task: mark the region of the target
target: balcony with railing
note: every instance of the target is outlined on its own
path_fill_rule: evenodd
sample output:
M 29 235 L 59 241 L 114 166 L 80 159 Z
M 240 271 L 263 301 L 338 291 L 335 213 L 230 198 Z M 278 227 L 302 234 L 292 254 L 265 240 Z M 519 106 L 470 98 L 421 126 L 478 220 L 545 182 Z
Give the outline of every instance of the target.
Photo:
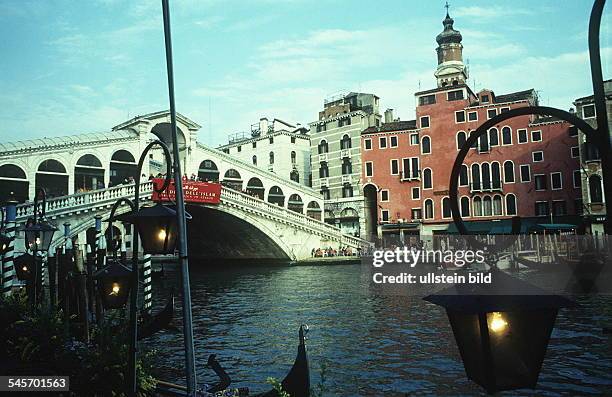
M 342 184 L 351 184 L 352 182 L 352 176 L 350 174 L 346 174 L 341 176 L 341 180 Z
M 415 172 L 405 171 L 401 171 L 400 174 L 400 180 L 401 182 L 420 181 L 421 177 L 421 173 L 419 169 Z
M 340 155 L 342 159 L 347 158 L 351 159 L 351 149 L 349 148 L 345 149 L 341 149 L 341 153 Z
M 319 156 L 319 162 L 327 162 L 328 160 L 328 153 L 321 153 L 317 156 Z

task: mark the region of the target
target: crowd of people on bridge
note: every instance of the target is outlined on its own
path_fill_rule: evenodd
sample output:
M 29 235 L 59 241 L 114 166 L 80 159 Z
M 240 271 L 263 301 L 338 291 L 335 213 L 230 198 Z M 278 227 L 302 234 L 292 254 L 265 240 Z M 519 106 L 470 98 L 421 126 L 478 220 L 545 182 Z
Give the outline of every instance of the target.
M 313 248 L 311 252 L 311 257 L 315 258 L 324 257 L 331 257 L 354 256 L 360 256 L 360 248 L 354 249 L 348 246 L 344 246 L 346 247 L 341 247 L 337 250 L 331 247 L 323 248 Z

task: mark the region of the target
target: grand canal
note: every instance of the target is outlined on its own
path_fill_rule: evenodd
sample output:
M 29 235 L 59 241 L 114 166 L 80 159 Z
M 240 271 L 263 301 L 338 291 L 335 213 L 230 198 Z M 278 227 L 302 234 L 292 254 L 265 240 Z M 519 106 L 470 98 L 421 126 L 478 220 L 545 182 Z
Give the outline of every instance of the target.
M 326 396 L 399 395 L 485 395 L 467 379 L 444 311 L 414 296 L 380 296 L 365 286 L 360 265 L 282 267 L 256 263 L 248 266 L 228 266 L 218 263 L 191 267 L 195 342 L 199 382 L 213 383 L 216 377 L 205 365 L 208 355 L 214 353 L 230 375 L 235 386 L 248 386 L 252 392 L 267 390 L 266 378 L 270 376 L 282 379 L 292 364 L 296 351 L 298 326 L 303 322 L 310 326 L 308 345 L 312 385 L 315 390 L 324 384 Z M 601 324 L 612 322 L 612 297 L 576 297 L 580 308 L 562 310 L 557 320 L 540 377 L 539 389 L 500 394 L 505 395 L 610 395 L 612 366 L 612 337 L 602 333 Z M 161 378 L 182 382 L 183 361 L 182 334 L 179 330 L 168 330 L 154 336 L 145 345 L 159 351 L 157 370 Z M 158 306 L 172 287 L 178 291 L 178 274 L 170 268 L 165 277 L 154 285 Z M 529 273 L 521 273 L 521 277 L 530 277 Z M 178 304 L 176 314 L 181 316 Z

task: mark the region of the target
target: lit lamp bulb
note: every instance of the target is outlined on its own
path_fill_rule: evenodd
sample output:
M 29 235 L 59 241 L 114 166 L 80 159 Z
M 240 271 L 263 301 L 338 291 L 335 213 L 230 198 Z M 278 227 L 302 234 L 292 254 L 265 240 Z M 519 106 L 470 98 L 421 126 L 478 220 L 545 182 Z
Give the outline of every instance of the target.
M 500 312 L 493 312 L 489 321 L 489 329 L 494 332 L 496 333 L 500 333 L 505 331 L 506 330 L 508 326 L 508 322 L 505 320 Z
M 118 295 L 119 291 L 120 291 L 120 287 L 118 283 L 113 283 L 112 285 L 112 289 L 109 295 L 115 296 Z
M 35 243 L 38 247 L 41 243 L 40 237 L 37 237 L 35 241 Z
M 165 229 L 161 229 L 159 233 L 158 234 L 158 239 L 161 240 L 165 240 L 167 236 Z
M 24 272 L 28 270 L 27 266 L 23 266 L 22 269 Z

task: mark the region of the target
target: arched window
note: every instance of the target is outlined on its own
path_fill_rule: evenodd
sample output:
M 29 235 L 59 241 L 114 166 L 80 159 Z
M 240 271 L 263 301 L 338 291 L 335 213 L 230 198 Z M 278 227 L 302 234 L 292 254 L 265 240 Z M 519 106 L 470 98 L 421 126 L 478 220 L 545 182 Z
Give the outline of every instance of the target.
M 500 189 L 501 187 L 501 173 L 500 166 L 499 162 L 493 162 L 491 165 L 492 189 Z
M 470 201 L 468 197 L 465 196 L 460 198 L 460 204 L 461 216 L 464 217 L 469 217 L 470 215 Z
M 253 165 L 257 165 L 257 156 L 255 155 L 252 156 L 252 161 Z
M 489 144 L 488 135 L 486 134 L 484 134 L 479 137 L 479 152 L 488 152 L 489 150 Z
M 514 169 L 514 165 L 512 161 L 508 160 L 504 162 L 504 182 L 507 183 L 513 183 L 515 182 Z
M 509 215 L 513 215 L 511 216 L 517 215 L 517 209 L 516 196 L 513 194 L 509 194 L 505 196 L 506 202 L 506 214 Z
M 345 183 L 343 186 L 343 188 L 342 192 L 343 198 L 353 197 L 353 187 L 349 183 Z
M 20 167 L 12 164 L 5 164 L 0 167 L 0 203 L 3 203 L 11 199 L 15 200 L 19 202 L 23 202 L 27 200 L 29 196 L 29 183 L 27 179 L 26 174 Z
M 328 145 L 326 140 L 323 140 L 319 143 L 318 148 L 318 152 L 319 154 L 328 153 Z
M 492 189 L 491 188 L 491 178 L 490 167 L 488 163 L 482 163 L 481 166 L 482 186 L 484 190 Z
M 351 147 L 351 140 L 348 134 L 345 134 L 342 138 L 340 143 L 341 145 L 341 149 L 350 149 Z
M 303 209 L 304 205 L 301 197 L 297 194 L 293 194 L 289 197 L 288 204 L 288 209 L 295 212 L 299 213 L 303 213 Z
M 104 188 L 104 176 L 105 172 L 101 162 L 97 157 L 91 154 L 85 154 L 79 158 L 76 164 L 74 172 L 74 192 L 80 192 L 103 188 Z
M 138 171 L 136 162 L 134 156 L 129 151 L 121 149 L 113 154 L 110 163 L 110 171 L 109 173 L 110 177 L 109 184 L 113 186 L 124 183 L 137 176 Z
M 269 155 L 269 164 L 274 164 L 274 152 L 270 152 Z
M 591 203 L 603 203 L 603 197 L 601 183 L 601 178 L 597 175 L 591 175 L 589 178 L 589 187 L 590 199 Z
M 264 199 L 265 189 L 262 182 L 259 178 L 256 177 L 252 177 L 247 183 L 246 190 L 247 194 L 258 198 L 262 200 Z
M 424 203 L 424 215 L 425 219 L 433 219 L 434 215 L 433 201 L 430 199 L 426 199 Z
M 502 145 L 511 145 L 512 143 L 512 132 L 510 127 L 506 126 L 502 128 Z
M 451 217 L 450 198 L 448 197 L 444 197 L 442 200 L 442 217 L 445 218 L 449 218 Z
M 498 216 L 502 215 L 502 199 L 500 195 L 495 195 L 493 198 L 493 215 Z
M 114 153 L 111 159 L 111 161 L 124 162 L 131 163 L 135 163 L 135 159 L 133 155 L 129 152 L 125 150 L 118 150 L 118 151 Z
M 39 165 L 38 170 L 40 172 L 62 173 L 66 173 L 66 169 L 63 164 L 56 160 L 50 159 L 44 161 Z
M 198 178 L 204 181 L 219 182 L 219 172 L 217 167 L 214 161 L 208 159 L 201 162 L 199 166 L 198 173 Z
M 476 196 L 473 200 L 473 208 L 474 216 L 482 216 L 482 201 L 480 197 Z
M 422 154 L 430 154 L 431 152 L 431 140 L 429 136 L 424 136 L 421 141 L 421 150 Z
M 291 164 L 294 165 L 296 164 L 296 153 L 297 152 L 293 151 L 291 153 Z
M 499 134 L 497 128 L 494 127 L 489 130 L 489 146 L 493 147 L 494 146 L 498 146 L 499 144 Z
M 483 199 L 483 215 L 486 216 L 491 216 L 492 214 L 492 202 L 491 197 L 487 196 L 486 195 Z
M 272 186 L 269 191 L 268 194 L 268 202 L 281 206 L 285 205 L 284 204 L 285 197 L 283 192 L 281 188 L 277 186 Z
M 347 158 L 344 158 L 343 161 L 341 168 L 342 170 L 342 174 L 345 175 L 352 174 L 352 165 L 351 161 Z
M 468 178 L 468 169 L 467 165 L 463 164 L 462 164 L 460 169 L 459 178 L 459 186 L 468 186 L 469 183 Z
M 481 185 L 480 168 L 478 164 L 472 164 L 471 168 L 472 178 L 472 190 L 479 190 L 481 189 Z
M 423 189 L 432 189 L 433 187 L 432 177 L 432 173 L 431 169 L 427 168 L 426 167 L 423 171 Z
M 329 177 L 329 172 L 328 167 L 326 163 L 322 163 L 320 166 L 319 171 L 319 177 L 321 178 L 325 178 Z
M 467 136 L 465 132 L 463 131 L 459 131 L 457 135 L 457 149 L 460 150 L 463 146 L 465 143 L 467 139 Z
M 40 188 L 44 188 L 48 197 L 54 197 L 63 196 L 68 194 L 68 174 L 66 173 L 66 169 L 63 164 L 56 160 L 51 159 L 43 161 L 39 166 L 35 178 L 35 187 L 37 192 Z

